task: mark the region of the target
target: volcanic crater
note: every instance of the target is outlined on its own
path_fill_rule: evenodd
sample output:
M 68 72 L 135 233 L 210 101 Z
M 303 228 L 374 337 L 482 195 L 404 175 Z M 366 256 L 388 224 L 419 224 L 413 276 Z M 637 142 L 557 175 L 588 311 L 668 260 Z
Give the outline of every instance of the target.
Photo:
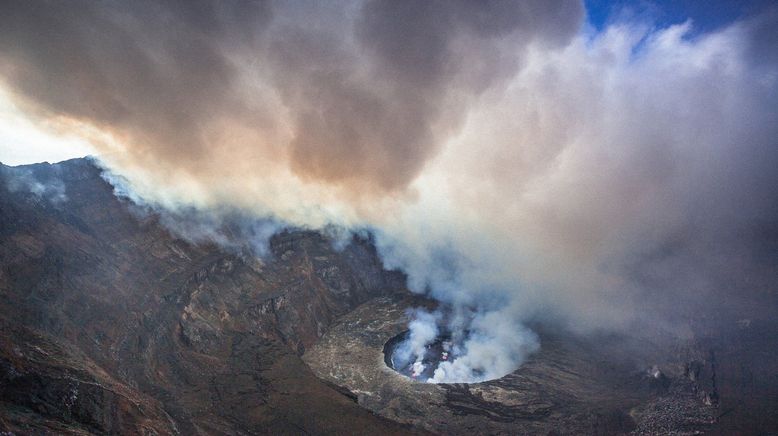
M 407 368 L 395 368 L 391 360 L 395 349 L 408 333 L 408 309 L 429 303 L 415 296 L 394 295 L 370 300 L 339 319 L 315 345 L 307 350 L 302 357 L 318 377 L 335 386 L 368 410 L 395 421 L 421 427 L 435 433 L 463 433 L 513 434 L 518 425 L 528 433 L 548 433 L 575 434 L 640 432 L 647 427 L 664 421 L 669 429 L 678 427 L 704 429 L 715 421 L 715 405 L 707 405 L 701 398 L 715 390 L 707 378 L 689 375 L 689 365 L 702 365 L 704 373 L 712 371 L 702 351 L 687 349 L 683 355 L 662 360 L 661 347 L 620 336 L 606 335 L 581 337 L 562 330 L 540 326 L 531 326 L 541 338 L 541 348 L 515 371 L 501 378 L 477 383 L 421 383 L 431 374 L 427 371 L 415 379 L 408 376 Z M 432 367 L 446 337 L 442 336 L 429 349 L 429 362 Z M 661 373 L 658 378 L 643 362 L 655 362 Z
M 364 434 L 411 434 L 420 429 L 445 434 L 691 434 L 707 430 L 740 435 L 753 428 L 776 429 L 775 412 L 777 330 L 775 320 L 741 319 L 710 332 L 697 325 L 698 336 L 638 330 L 625 335 L 581 334 L 545 324 L 528 325 L 539 337 L 541 346 L 521 367 L 501 378 L 478 383 L 437 384 L 417 382 L 388 366 L 386 351 L 408 332 L 410 308 L 437 309 L 433 302 L 409 293 L 402 272 L 386 271 L 370 238 L 355 238 L 345 248 L 336 250 L 326 237 L 314 231 L 290 230 L 275 234 L 268 243 L 271 254 L 265 261 L 208 244 L 193 244 L 170 233 L 155 216 L 142 215 L 118 197 L 91 160 L 79 159 L 54 165 L 42 164 L 19 168 L 0 166 L 0 359 L 0 433 L 29 434 Z M 31 192 L 7 190 L 8 180 L 25 172 L 44 182 L 56 178 L 65 186 L 69 201 L 55 204 Z M 433 360 L 442 349 L 431 346 Z

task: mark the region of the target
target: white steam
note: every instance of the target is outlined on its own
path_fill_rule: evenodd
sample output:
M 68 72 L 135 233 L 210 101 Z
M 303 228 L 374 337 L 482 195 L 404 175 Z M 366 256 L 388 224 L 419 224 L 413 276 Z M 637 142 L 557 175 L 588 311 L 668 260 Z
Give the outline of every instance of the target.
M 439 314 L 418 309 L 407 313 L 412 319 L 409 324 L 409 331 L 408 338 L 395 348 L 392 358 L 396 368 L 404 368 L 412 365 L 412 376 L 418 376 L 425 368 L 422 361 L 426 352 L 426 347 L 436 339 L 439 334 L 438 323 L 440 319 Z
M 527 356 L 539 348 L 539 342 L 536 335 L 521 325 L 518 321 L 499 312 L 489 312 L 476 315 L 469 327 L 469 333 L 460 347 L 456 342 L 454 348 L 462 347 L 460 353 L 454 352 L 454 358 L 440 363 L 429 381 L 436 383 L 463 382 L 470 383 L 500 378 L 516 370 L 524 361 Z
M 416 377 L 426 368 L 422 358 L 429 354 L 427 350 L 435 341 L 441 341 L 439 324 L 443 324 L 443 331 L 451 332 L 451 337 L 443 343 L 441 356 L 433 356 L 433 365 L 437 365 L 431 377 L 425 381 L 432 383 L 473 383 L 500 378 L 516 370 L 524 361 L 527 356 L 539 348 L 539 342 L 536 335 L 521 325 L 518 320 L 501 312 L 473 312 L 464 318 L 453 316 L 447 318 L 440 310 L 433 312 L 418 309 L 409 313 L 413 317 L 409 325 L 409 334 L 407 339 L 397 346 L 393 359 L 396 367 L 401 369 L 409 364 L 412 365 L 412 376 Z
M 476 307 L 470 335 L 461 343 L 466 354 L 439 367 L 435 381 L 470 381 L 500 376 L 515 369 L 538 345 L 518 321 L 530 318 L 559 319 L 583 332 L 593 329 L 672 325 L 688 314 L 726 303 L 727 309 L 737 310 L 731 289 L 743 289 L 744 300 L 755 296 L 754 285 L 747 283 L 745 271 L 764 278 L 757 249 L 776 214 L 775 153 L 777 76 L 775 65 L 755 65 L 748 56 L 750 29 L 745 22 L 712 33 L 693 35 L 690 22 L 655 30 L 643 24 L 619 23 L 596 35 L 582 34 L 561 51 L 531 50 L 525 69 L 513 78 L 506 92 L 488 94 L 470 109 L 465 126 L 415 183 L 419 201 L 403 209 L 398 218 L 382 224 L 378 242 L 387 265 L 407 270 L 413 290 L 428 293 L 453 308 Z
M 173 203 L 162 204 L 154 198 L 146 198 L 139 195 L 138 191 L 131 181 L 108 168 L 104 162 L 95 159 L 94 163 L 102 167 L 101 177 L 113 187 L 114 195 L 130 202 L 135 206 L 131 209 L 138 217 L 145 218 L 154 215 L 165 228 L 176 236 L 191 243 L 212 243 L 237 253 L 247 251 L 253 256 L 264 258 L 270 254 L 269 241 L 272 236 L 290 226 L 270 216 L 260 217 L 253 211 L 226 206 L 217 210 L 209 208 L 196 207 L 190 204 Z M 347 243 L 344 230 L 327 227 L 323 230 L 331 239 L 335 248 L 343 248 Z

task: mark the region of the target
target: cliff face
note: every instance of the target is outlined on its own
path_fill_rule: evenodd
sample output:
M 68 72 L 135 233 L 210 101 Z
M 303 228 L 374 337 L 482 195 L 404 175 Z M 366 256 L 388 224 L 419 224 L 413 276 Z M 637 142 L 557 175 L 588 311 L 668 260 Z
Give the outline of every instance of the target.
M 316 379 L 299 356 L 325 332 L 334 319 L 373 297 L 404 291 L 404 276 L 384 270 L 370 241 L 354 239 L 343 250 L 335 250 L 329 240 L 316 232 L 286 231 L 270 239 L 270 255 L 263 261 L 213 245 L 193 244 L 172 235 L 154 215 L 134 214 L 132 205 L 118 199 L 90 160 L 78 159 L 54 165 L 43 164 L 20 167 L 0 166 L 0 369 L 0 429 L 25 433 L 43 430 L 78 433 L 114 432 L 156 434 L 211 432 L 332 432 L 368 429 L 388 432 L 408 430 L 363 410 L 349 398 Z

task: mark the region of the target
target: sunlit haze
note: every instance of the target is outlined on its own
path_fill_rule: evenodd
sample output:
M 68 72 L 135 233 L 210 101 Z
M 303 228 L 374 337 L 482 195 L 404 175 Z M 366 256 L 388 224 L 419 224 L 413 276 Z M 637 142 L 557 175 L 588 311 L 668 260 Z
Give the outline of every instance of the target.
M 81 157 L 95 153 L 94 148 L 89 144 L 88 140 L 80 137 L 76 134 L 58 131 L 51 127 L 47 127 L 41 120 L 30 119 L 27 114 L 16 106 L 6 90 L 0 89 L 0 162 L 9 165 L 29 164 L 47 161 L 52 163 L 72 158 Z

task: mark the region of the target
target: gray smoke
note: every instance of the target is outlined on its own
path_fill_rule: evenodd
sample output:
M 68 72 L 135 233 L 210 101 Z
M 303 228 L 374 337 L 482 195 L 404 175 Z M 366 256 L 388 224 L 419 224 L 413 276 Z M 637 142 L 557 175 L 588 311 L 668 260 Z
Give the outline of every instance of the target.
M 266 259 L 270 255 L 269 238 L 292 226 L 271 216 L 259 216 L 253 211 L 242 210 L 226 205 L 217 209 L 204 209 L 191 204 L 177 202 L 171 205 L 164 205 L 151 198 L 144 198 L 138 195 L 137 191 L 129 180 L 107 168 L 103 162 L 93 159 L 94 163 L 102 168 L 101 177 L 113 187 L 114 195 L 128 203 L 130 210 L 138 219 L 145 220 L 152 219 L 157 221 L 175 236 L 193 244 L 214 244 L 239 255 L 245 254 L 261 259 Z M 348 245 L 345 239 L 345 230 L 337 231 L 327 228 L 322 231 L 331 238 L 335 247 Z
M 641 23 L 618 22 L 597 35 L 581 34 L 562 50 L 530 52 L 525 69 L 512 80 L 506 92 L 489 94 L 469 110 L 468 124 L 418 180 L 419 200 L 382 228 L 378 240 L 387 265 L 409 271 L 411 288 L 433 296 L 451 307 L 470 308 L 477 314 L 492 314 L 496 319 L 558 321 L 583 334 L 593 330 L 616 329 L 638 335 L 663 330 L 680 335 L 690 331 L 690 324 L 706 319 L 710 328 L 723 327 L 742 317 L 769 317 L 776 306 L 776 267 L 772 260 L 778 252 L 778 185 L 776 135 L 778 70 L 771 56 L 754 56 L 755 46 L 765 46 L 761 39 L 775 40 L 763 22 L 776 17 L 772 11 L 713 32 L 691 36 L 692 22 L 654 29 Z M 467 375 L 475 359 L 485 354 L 482 341 L 466 345 L 462 364 Z M 514 347 L 513 361 L 517 366 L 533 348 L 531 338 Z M 502 344 L 521 336 L 519 326 L 497 322 L 514 336 L 491 333 Z
M 104 152 L 120 151 L 122 156 L 113 158 L 125 171 L 142 169 L 147 173 L 176 171 L 201 183 L 213 178 L 223 179 L 225 164 L 238 174 L 250 174 L 268 164 L 282 165 L 303 181 L 340 186 L 352 195 L 402 191 L 439 149 L 442 140 L 458 127 L 469 101 L 513 75 L 521 65 L 524 48 L 530 43 L 562 44 L 574 34 L 582 16 L 581 4 L 572 1 L 490 2 L 339 1 L 326 4 L 258 1 L 213 1 L 127 2 L 108 0 L 62 2 L 8 1 L 0 20 L 0 74 L 33 113 L 71 123 L 87 123 L 111 134 L 120 144 L 104 139 L 97 144 Z
M 42 179 L 38 178 L 31 170 L 22 168 L 7 168 L 4 172 L 4 182 L 9 192 L 29 195 L 33 199 L 37 201 L 45 200 L 56 206 L 68 200 L 65 186 L 62 180 L 57 176 L 56 171 L 53 176 Z

